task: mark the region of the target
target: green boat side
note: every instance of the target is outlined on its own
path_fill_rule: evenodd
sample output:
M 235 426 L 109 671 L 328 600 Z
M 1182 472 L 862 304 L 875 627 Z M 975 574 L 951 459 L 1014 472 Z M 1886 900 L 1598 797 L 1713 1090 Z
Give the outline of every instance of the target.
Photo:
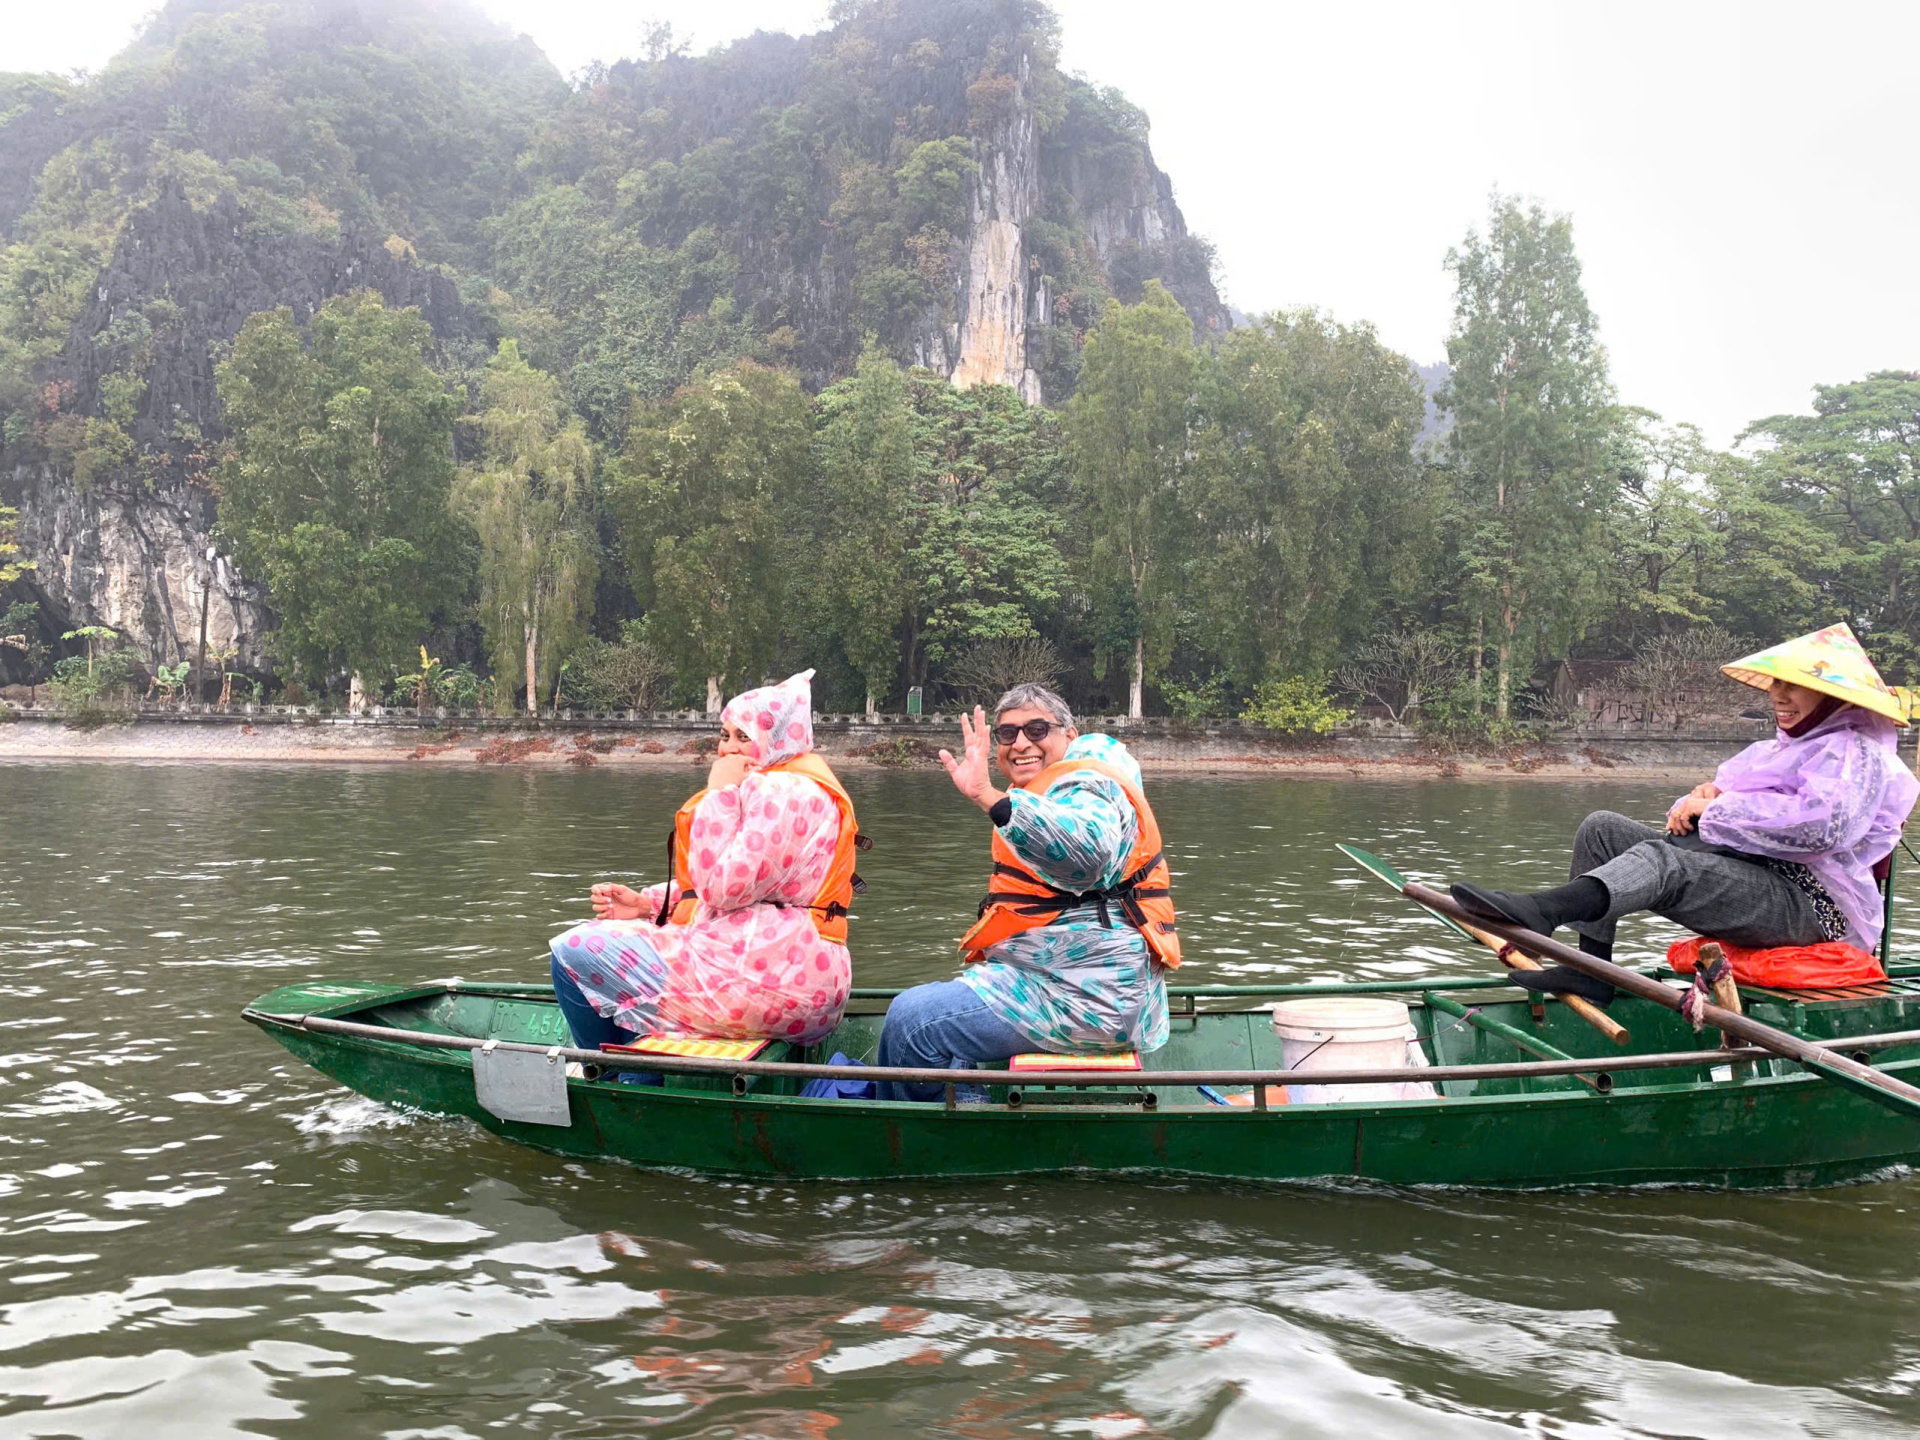
M 728 1074 L 671 1075 L 658 1087 L 581 1076 L 566 1081 L 566 1125 L 504 1121 L 479 1104 L 471 1049 L 428 1049 L 409 1035 L 553 1046 L 569 1043 L 563 1019 L 544 987 L 308 983 L 263 994 L 245 1014 L 295 1056 L 365 1096 L 430 1114 L 468 1118 L 505 1138 L 568 1156 L 732 1176 L 856 1180 L 994 1176 L 1092 1171 L 1275 1181 L 1363 1180 L 1392 1184 L 1538 1188 L 1659 1183 L 1728 1187 L 1795 1187 L 1852 1181 L 1920 1161 L 1920 1126 L 1782 1061 L 1762 1060 L 1679 1070 L 1607 1071 L 1620 1057 L 1709 1049 L 1716 1033 L 1698 1036 L 1672 1011 L 1624 996 L 1611 1011 L 1632 1033 L 1630 1045 L 1613 1048 L 1560 1003 L 1539 1007 L 1485 983 L 1436 980 L 1394 986 L 1407 999 L 1424 1050 L 1436 1065 L 1482 1065 L 1534 1060 L 1511 1040 L 1424 1000 L 1445 993 L 1478 1016 L 1593 1064 L 1589 1078 L 1608 1072 L 1610 1091 L 1566 1075 L 1443 1080 L 1437 1098 L 1239 1108 L 1211 1104 L 1192 1086 L 1154 1086 L 1154 1072 L 1281 1070 L 1281 1046 L 1256 998 L 1302 987 L 1174 992 L 1173 1036 L 1138 1075 L 1086 1092 L 990 1089 L 987 1105 L 806 1099 L 793 1076 Z M 1758 1019 L 1817 1041 L 1906 1030 L 1920 1021 L 1920 978 L 1897 978 L 1884 988 L 1816 999 L 1754 991 L 1747 1006 Z M 865 991 L 832 1037 L 805 1050 L 776 1043 L 761 1060 L 821 1063 L 836 1050 L 870 1060 L 884 1013 L 884 996 Z M 343 1020 L 392 1030 L 393 1037 L 320 1033 L 273 1016 Z M 1878 1051 L 1878 1068 L 1920 1079 L 1920 1044 Z

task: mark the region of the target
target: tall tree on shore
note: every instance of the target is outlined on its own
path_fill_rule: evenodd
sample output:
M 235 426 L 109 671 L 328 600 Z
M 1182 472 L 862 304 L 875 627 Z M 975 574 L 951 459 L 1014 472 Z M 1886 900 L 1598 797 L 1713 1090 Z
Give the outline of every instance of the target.
M 1817 386 L 1812 415 L 1777 415 L 1754 423 L 1742 438 L 1762 436 L 1772 444 L 1754 458 L 1756 497 L 1782 506 L 1830 538 L 1810 565 L 1830 612 L 1845 616 L 1871 638 L 1876 660 L 1891 676 L 1920 676 L 1920 374 L 1887 370 L 1847 384 Z
M 1615 477 L 1606 462 L 1606 442 L 1616 419 L 1606 357 L 1583 289 L 1570 220 L 1495 194 L 1485 234 L 1474 232 L 1445 261 L 1456 280 L 1456 307 L 1448 348 L 1450 377 L 1438 400 L 1454 414 L 1446 449 L 1454 486 L 1452 512 L 1475 639 L 1474 670 L 1477 693 L 1486 641 L 1496 653 L 1495 711 L 1503 722 L 1508 716 L 1516 663 L 1532 660 L 1542 642 L 1571 639 L 1599 590 L 1600 540 Z
M 805 570 L 847 658 L 864 683 L 868 715 L 888 692 L 901 665 L 901 625 L 913 609 L 918 585 L 908 557 L 914 505 L 915 457 L 913 427 L 904 377 L 896 364 L 872 348 L 861 359 L 855 376 L 821 393 L 816 443 L 822 527 L 808 542 L 817 548 Z
M 692 381 L 669 401 L 638 413 L 608 495 L 639 598 L 647 613 L 649 639 L 675 663 L 683 683 L 706 682 L 708 713 L 718 712 L 725 682 L 754 683 L 773 652 L 783 620 L 787 577 L 780 562 L 782 527 L 792 519 L 791 502 L 809 473 L 810 406 L 793 374 L 746 362 Z
M 1129 715 L 1140 718 L 1149 663 L 1165 649 L 1174 622 L 1180 542 L 1186 522 L 1180 491 L 1187 473 L 1197 365 L 1190 319 L 1168 290 L 1151 280 L 1140 303 L 1129 307 L 1110 300 L 1100 325 L 1088 339 L 1078 388 L 1067 408 L 1066 429 L 1077 494 L 1091 535 L 1095 587 L 1116 582 L 1124 599 L 1131 601 Z
M 1710 623 L 1717 608 L 1712 597 L 1716 578 L 1723 570 L 1728 533 L 1715 507 L 1715 485 L 1725 477 L 1732 458 L 1712 451 L 1692 424 L 1666 425 L 1650 412 L 1625 409 L 1611 445 L 1619 488 L 1608 533 L 1607 562 L 1610 613 L 1603 631 L 1613 646 L 1636 651 L 1660 635 Z
M 470 544 L 448 511 L 454 473 L 452 427 L 460 405 L 423 358 L 432 333 L 417 309 L 389 310 L 376 293 L 365 291 L 328 300 L 312 319 L 306 345 L 290 308 L 254 314 L 215 373 L 233 443 L 221 469 L 220 536 L 245 573 L 267 584 L 280 624 L 274 650 L 304 676 L 318 683 L 340 670 L 380 669 L 407 660 L 436 615 L 459 599 L 469 572 Z
M 590 488 L 595 453 L 582 424 L 566 412 L 558 380 L 522 361 L 516 340 L 503 340 L 481 383 L 481 412 L 470 419 L 480 438 L 480 464 L 461 477 L 456 500 L 481 539 L 480 614 L 500 673 L 523 670 L 528 715 L 537 714 L 541 673 L 553 674 L 561 656 L 577 638 L 591 611 L 597 563 Z
M 1246 680 L 1326 673 L 1336 656 L 1367 639 L 1377 627 L 1377 615 L 1400 595 L 1417 593 L 1432 519 L 1427 468 L 1413 451 L 1425 409 L 1420 384 L 1408 360 L 1382 345 L 1369 326 L 1344 327 L 1310 311 L 1265 316 L 1232 331 L 1205 369 L 1201 389 L 1205 423 L 1195 442 L 1194 522 L 1206 543 L 1195 547 L 1195 584 L 1221 659 Z

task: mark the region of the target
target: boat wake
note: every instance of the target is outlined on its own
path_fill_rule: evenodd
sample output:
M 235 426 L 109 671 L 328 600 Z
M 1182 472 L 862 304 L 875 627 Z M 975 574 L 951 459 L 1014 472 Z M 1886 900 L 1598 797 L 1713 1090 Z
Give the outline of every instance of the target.
M 410 1126 L 420 1117 L 415 1113 L 355 1095 L 330 1099 L 293 1117 L 294 1126 L 303 1135 L 334 1137 L 347 1137 Z

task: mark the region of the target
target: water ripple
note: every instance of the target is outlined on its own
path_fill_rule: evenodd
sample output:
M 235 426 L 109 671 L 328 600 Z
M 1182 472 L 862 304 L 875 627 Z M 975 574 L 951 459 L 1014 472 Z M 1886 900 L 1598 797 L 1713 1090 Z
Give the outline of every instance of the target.
M 491 1432 L 826 1437 L 1665 1435 L 1910 1435 L 1920 1421 L 1920 1192 L 1905 1174 L 1846 1190 L 1768 1196 L 1656 1190 L 1555 1196 L 1077 1180 L 886 1186 L 788 1186 L 657 1175 L 561 1160 L 347 1094 L 236 1020 L 241 1004 L 290 976 L 537 978 L 545 938 L 579 916 L 593 878 L 648 882 L 683 776 L 46 765 L 0 770 L 8 813 L 35 817 L 0 837 L 0 1170 L 0 1437 L 301 1433 L 469 1438 Z M 1484 970 L 1483 964 L 1331 851 L 1352 838 L 1421 877 L 1529 885 L 1561 878 L 1567 834 L 1585 808 L 1664 809 L 1665 787 L 1181 780 L 1153 786 L 1175 862 L 1195 981 Z M 851 783 L 875 848 L 853 938 L 862 983 L 904 983 L 949 973 L 955 928 L 976 899 L 985 837 L 938 777 L 857 775 Z M 1652 954 L 1666 932 L 1647 923 L 1625 941 Z

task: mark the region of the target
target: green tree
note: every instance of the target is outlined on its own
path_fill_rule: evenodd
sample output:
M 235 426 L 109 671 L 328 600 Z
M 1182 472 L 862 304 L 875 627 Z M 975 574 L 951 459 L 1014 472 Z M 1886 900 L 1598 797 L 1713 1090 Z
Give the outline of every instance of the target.
M 867 714 L 890 691 L 902 659 L 900 636 L 919 589 L 907 555 L 915 500 L 914 434 L 905 381 L 897 365 L 872 348 L 861 359 L 855 376 L 819 396 L 819 428 L 815 449 L 826 522 L 812 570 L 846 657 L 864 683 Z
M 1466 604 L 1475 631 L 1474 674 L 1477 695 L 1488 629 L 1496 652 L 1495 709 L 1501 722 L 1508 718 L 1515 663 L 1530 660 L 1544 643 L 1576 635 L 1596 598 L 1614 477 L 1604 460 L 1615 420 L 1606 357 L 1582 287 L 1570 220 L 1496 194 L 1485 235 L 1473 231 L 1445 262 L 1457 281 L 1455 312 L 1448 343 L 1449 379 L 1439 401 L 1454 414 L 1446 449 L 1454 485 L 1449 521 L 1459 535 Z
M 528 714 L 537 714 L 541 672 L 552 674 L 561 657 L 577 640 L 591 612 L 598 559 L 590 489 L 595 454 L 582 425 L 566 411 L 557 379 L 525 363 L 514 340 L 502 341 L 481 382 L 481 412 L 470 419 L 480 438 L 480 464 L 460 477 L 456 499 L 480 540 L 480 614 L 500 672 L 522 669 Z
M 683 682 L 706 681 L 709 713 L 718 710 L 725 681 L 756 681 L 773 653 L 784 620 L 786 577 L 780 564 L 782 527 L 791 521 L 793 502 L 809 473 L 810 403 L 792 374 L 745 362 L 696 379 L 667 402 L 637 414 L 609 498 L 638 597 L 648 613 L 648 635 L 674 663 Z
M 1099 328 L 1088 338 L 1078 388 L 1066 411 L 1067 440 L 1077 491 L 1091 538 L 1093 567 L 1117 581 L 1132 604 L 1129 715 L 1140 718 L 1149 663 L 1166 648 L 1177 604 L 1178 560 L 1187 520 L 1182 494 L 1190 450 L 1196 371 L 1191 320 L 1172 295 L 1156 282 L 1148 282 L 1142 302 L 1129 308 L 1110 300 Z
M 1398 598 L 1417 594 L 1426 576 L 1432 513 L 1429 472 L 1413 451 L 1425 408 L 1419 382 L 1407 359 L 1383 347 L 1369 327 L 1344 327 L 1310 311 L 1266 317 L 1233 331 L 1202 375 L 1204 424 L 1194 444 L 1192 503 L 1196 530 L 1206 537 L 1192 563 L 1200 607 L 1227 668 L 1251 679 L 1325 673 L 1337 655 L 1361 643 L 1378 628 L 1378 616 Z
M 1070 578 L 1061 548 L 1062 516 L 1068 500 L 1057 417 L 1025 402 L 1012 388 L 993 384 L 958 390 L 934 372 L 916 369 L 908 378 L 914 417 L 915 492 L 906 566 L 915 588 L 905 635 L 905 668 L 910 683 L 927 683 L 934 667 L 985 641 L 1035 638 L 1044 615 L 1056 605 Z
M 1834 538 L 1819 522 L 1782 495 L 1751 459 L 1725 454 L 1718 458 L 1708 479 L 1712 521 L 1718 545 L 1717 562 L 1703 585 L 1710 599 L 1710 612 L 1719 625 L 1735 634 L 1774 640 L 1818 628 L 1835 618 L 1828 571 L 1833 560 Z
M 280 621 L 275 647 L 304 677 L 320 683 L 336 671 L 385 670 L 405 662 L 434 617 L 460 598 L 470 556 L 447 505 L 453 478 L 452 427 L 459 405 L 422 357 L 432 333 L 416 309 L 388 310 L 376 294 L 361 292 L 329 300 L 313 318 L 307 345 L 288 308 L 256 314 L 245 323 L 216 375 L 233 443 L 221 469 L 222 499 L 219 528 L 223 543 L 247 574 L 266 583 Z
M 935 683 L 951 660 L 985 642 L 1037 640 L 1069 580 L 1060 545 L 1065 491 L 1056 417 L 1001 385 L 958 389 L 930 369 L 899 371 L 871 352 L 858 373 L 820 394 L 815 452 L 817 479 L 798 500 L 804 517 L 784 551 L 795 620 L 786 642 L 815 664 L 838 652 L 874 699 L 891 689 L 896 673 L 906 685 Z M 835 682 L 830 662 L 815 687 L 824 698 Z
M 1619 489 L 1608 532 L 1607 569 L 1614 612 L 1605 630 L 1609 647 L 1632 652 L 1656 635 L 1707 623 L 1713 618 L 1715 582 L 1724 565 L 1728 531 L 1715 506 L 1715 482 L 1731 461 L 1705 444 L 1697 427 L 1686 424 L 1667 426 L 1649 412 L 1629 412 L 1614 441 Z
M 1754 458 L 1755 498 L 1810 522 L 1827 540 L 1812 564 L 1828 612 L 1817 624 L 1843 615 L 1872 639 L 1875 656 L 1900 678 L 1920 676 L 1920 374 L 1886 370 L 1852 383 L 1817 387 L 1812 415 L 1778 415 L 1756 422 L 1742 438 L 1762 437 L 1772 444 Z

